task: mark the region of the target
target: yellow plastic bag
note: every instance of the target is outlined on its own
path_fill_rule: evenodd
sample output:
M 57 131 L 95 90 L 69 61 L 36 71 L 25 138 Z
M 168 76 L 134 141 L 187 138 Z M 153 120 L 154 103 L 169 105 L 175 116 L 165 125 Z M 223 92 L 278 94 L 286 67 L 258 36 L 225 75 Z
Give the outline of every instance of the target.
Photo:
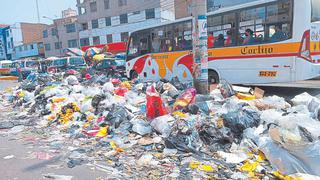
M 102 138 L 106 136 L 108 132 L 108 127 L 100 127 L 99 131 L 96 135 L 96 137 L 98 137 Z
M 193 161 L 195 162 L 190 162 L 189 164 L 189 168 L 193 169 L 197 169 L 199 167 L 200 163 L 201 162 Z
M 254 163 L 247 162 L 239 169 L 242 171 L 248 172 L 252 172 L 256 169 L 259 164 L 258 162 L 252 162 Z
M 203 165 L 198 168 L 200 171 L 209 172 L 214 172 L 214 170 L 212 166 L 208 165 Z
M 238 93 L 237 92 L 236 97 L 242 100 L 246 100 L 249 101 L 257 99 L 256 98 L 256 96 L 254 95 L 246 94 L 242 93 Z

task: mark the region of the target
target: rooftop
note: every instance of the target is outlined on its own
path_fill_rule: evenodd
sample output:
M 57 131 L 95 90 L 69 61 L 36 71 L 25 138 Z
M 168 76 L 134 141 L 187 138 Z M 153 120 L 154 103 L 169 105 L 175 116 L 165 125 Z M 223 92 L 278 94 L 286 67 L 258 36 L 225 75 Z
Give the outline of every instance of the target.
M 0 28 L 5 28 L 9 26 L 10 25 L 0 24 Z

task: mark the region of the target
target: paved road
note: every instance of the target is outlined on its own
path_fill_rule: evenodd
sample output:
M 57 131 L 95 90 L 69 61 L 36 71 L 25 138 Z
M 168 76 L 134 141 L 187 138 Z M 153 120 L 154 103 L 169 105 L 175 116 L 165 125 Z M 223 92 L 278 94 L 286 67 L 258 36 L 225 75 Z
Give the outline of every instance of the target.
M 33 144 L 22 139 L 26 135 L 21 135 L 22 133 L 15 135 L 6 135 L 2 134 L 7 130 L 0 130 L 0 180 L 36 180 L 49 179 L 43 177 L 43 174 L 47 174 L 52 173 L 57 175 L 61 175 L 72 176 L 74 180 L 95 180 L 102 177 L 103 178 L 108 176 L 108 174 L 104 172 L 96 170 L 86 165 L 77 166 L 71 169 L 67 167 L 66 161 L 61 161 L 59 158 L 59 154 L 50 160 L 40 160 L 37 158 L 31 158 L 32 154 L 33 153 L 41 151 L 41 146 Z M 2 91 L 9 87 L 13 87 L 18 85 L 18 83 L 14 81 L 0 81 L 0 91 Z M 5 112 L 9 110 L 2 107 L 2 104 L 0 104 L 0 121 L 6 119 Z M 13 155 L 15 157 L 8 159 L 4 159 L 4 157 Z
M 2 91 L 9 87 L 13 87 L 18 85 L 17 81 L 0 81 L 0 91 Z

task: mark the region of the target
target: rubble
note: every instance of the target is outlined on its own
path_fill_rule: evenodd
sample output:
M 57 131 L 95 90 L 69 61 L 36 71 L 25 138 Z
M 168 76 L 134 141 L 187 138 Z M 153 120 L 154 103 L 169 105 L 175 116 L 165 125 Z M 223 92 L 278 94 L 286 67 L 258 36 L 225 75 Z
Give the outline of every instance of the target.
M 263 97 L 263 90 L 259 89 L 253 90 L 247 88 L 235 87 L 224 81 L 208 95 L 199 95 L 194 88 L 182 83 L 176 77 L 170 82 L 162 80 L 156 83 L 147 83 L 117 79 L 104 78 L 100 75 L 94 75 L 89 78 L 83 78 L 71 75 L 62 80 L 63 74 L 48 75 L 32 74 L 21 86 L 2 93 L 0 100 L 1 104 L 0 127 L 2 136 L 12 134 L 21 135 L 33 144 L 41 144 L 41 151 L 34 151 L 32 158 L 51 160 L 57 158 L 64 163 L 64 167 L 72 168 L 85 165 L 107 173 L 112 177 L 123 179 L 136 179 L 148 177 L 148 179 L 161 179 L 165 177 L 182 179 L 298 179 L 302 176 L 320 176 L 319 129 L 320 125 L 319 114 L 320 100 L 307 94 L 303 94 L 296 97 L 289 103 L 283 98 L 275 96 Z M 73 177 L 56 175 L 43 175 L 47 178 L 66 179 Z

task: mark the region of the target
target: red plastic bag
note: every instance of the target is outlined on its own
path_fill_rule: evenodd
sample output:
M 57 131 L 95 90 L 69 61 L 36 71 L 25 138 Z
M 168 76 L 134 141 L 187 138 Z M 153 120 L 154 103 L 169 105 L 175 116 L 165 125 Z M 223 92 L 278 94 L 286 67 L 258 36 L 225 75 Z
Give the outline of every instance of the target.
M 174 105 L 174 111 L 182 109 L 186 107 L 190 104 L 193 104 L 195 100 L 196 93 L 196 89 L 192 88 L 189 89 L 187 89 L 179 98 L 178 97 Z
M 127 88 L 123 87 L 119 87 L 117 88 L 116 88 L 114 92 L 116 95 L 124 97 L 125 96 L 125 92 L 126 94 L 129 90 Z
M 88 72 L 85 76 L 86 81 L 87 80 L 90 80 L 92 77 Z
M 147 103 L 146 107 L 147 111 L 147 116 L 148 120 L 152 120 L 153 119 L 167 114 L 167 112 L 162 100 L 158 92 L 156 90 L 154 85 L 148 87 L 146 92 L 147 96 Z

